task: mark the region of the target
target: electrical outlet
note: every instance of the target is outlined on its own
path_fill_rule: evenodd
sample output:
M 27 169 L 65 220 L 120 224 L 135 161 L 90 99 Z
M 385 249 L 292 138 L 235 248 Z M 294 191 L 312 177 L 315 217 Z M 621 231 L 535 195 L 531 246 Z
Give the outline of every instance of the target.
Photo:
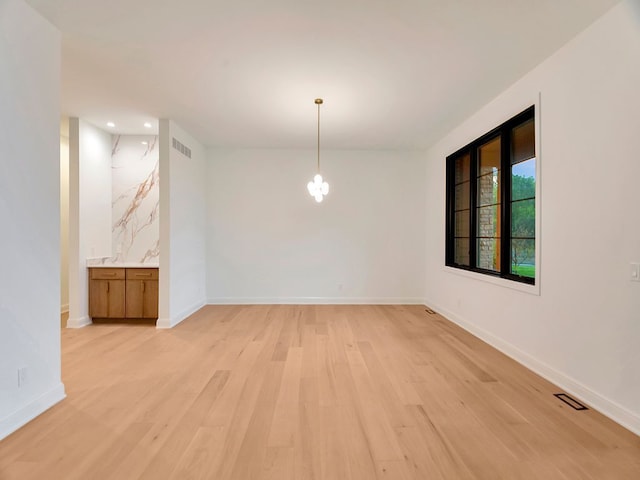
M 21 387 L 25 385 L 27 381 L 27 367 L 25 366 L 23 367 L 18 368 L 18 387 Z
M 630 279 L 631 281 L 640 282 L 640 263 L 631 263 L 630 266 Z

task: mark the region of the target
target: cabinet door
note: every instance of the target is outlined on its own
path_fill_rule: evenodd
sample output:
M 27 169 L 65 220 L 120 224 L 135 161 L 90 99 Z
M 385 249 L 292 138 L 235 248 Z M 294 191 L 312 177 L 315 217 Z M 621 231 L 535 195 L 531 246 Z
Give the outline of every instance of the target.
M 126 285 L 126 318 L 158 318 L 158 280 L 144 280 L 128 279 Z
M 92 318 L 124 318 L 125 314 L 125 280 L 120 280 L 90 279 L 89 309 L 89 313 Z
M 143 318 L 158 318 L 158 298 L 159 284 L 157 280 L 151 281 L 144 281 L 145 285 L 144 289 Z

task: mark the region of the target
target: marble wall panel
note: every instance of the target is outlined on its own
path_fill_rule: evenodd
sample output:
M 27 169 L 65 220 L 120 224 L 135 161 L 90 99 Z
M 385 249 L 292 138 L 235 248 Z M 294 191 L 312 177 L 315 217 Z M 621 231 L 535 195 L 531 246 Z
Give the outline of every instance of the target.
M 159 253 L 159 164 L 158 136 L 114 135 L 112 153 L 112 240 L 113 250 L 112 261 L 118 263 L 142 263 L 157 264 Z

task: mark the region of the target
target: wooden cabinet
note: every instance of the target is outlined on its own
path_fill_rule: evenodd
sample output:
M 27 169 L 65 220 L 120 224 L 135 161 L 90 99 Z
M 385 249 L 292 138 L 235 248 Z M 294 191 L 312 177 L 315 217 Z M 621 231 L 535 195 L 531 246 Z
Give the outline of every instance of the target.
M 120 319 L 152 319 L 158 317 L 158 268 L 111 268 L 97 267 L 89 269 L 89 315 L 93 318 Z
M 158 269 L 148 269 L 136 268 L 136 269 L 126 269 L 126 318 L 158 318 Z
M 89 278 L 89 315 L 93 318 L 125 318 L 125 269 L 117 268 L 91 268 Z

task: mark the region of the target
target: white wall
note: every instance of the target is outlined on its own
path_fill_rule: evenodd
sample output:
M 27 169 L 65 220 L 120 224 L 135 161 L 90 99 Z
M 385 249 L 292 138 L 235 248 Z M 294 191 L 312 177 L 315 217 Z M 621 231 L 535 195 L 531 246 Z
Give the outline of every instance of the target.
M 3 253 L 0 268 L 0 440 L 65 397 L 61 381 L 60 360 L 60 220 L 59 201 L 60 163 L 59 118 L 60 36 L 57 30 L 37 14 L 21 0 L 1 0 L 0 5 L 0 96 L 2 103 L 0 110 L 0 223 L 3 227 L 0 237 L 0 249 Z M 26 367 L 26 380 L 18 387 L 18 368 Z
M 208 219 L 207 270 L 208 302 L 217 303 L 422 303 L 424 288 L 424 240 L 425 236 L 424 163 L 422 156 L 415 153 L 390 151 L 321 151 L 321 171 L 330 186 L 330 193 L 320 205 L 308 194 L 306 186 L 316 172 L 316 152 L 312 150 L 210 150 L 208 166 Z
M 630 283 L 629 262 L 640 262 L 640 224 L 637 207 L 640 172 L 638 137 L 640 130 L 640 11 L 637 2 L 624 1 L 430 149 L 427 155 L 427 224 L 438 228 L 428 228 L 426 270 L 427 280 L 426 297 L 430 305 L 634 431 L 640 434 L 640 283 Z M 541 91 L 541 192 L 541 234 L 540 295 L 532 295 L 484 281 L 480 276 L 462 276 L 444 268 L 445 157 L 534 102 Z
M 69 149 L 68 126 L 66 134 L 60 136 L 60 252 L 61 264 L 60 285 L 61 295 L 60 299 L 61 307 L 61 312 L 68 312 L 69 308 Z
M 86 263 L 86 258 L 111 257 L 111 225 L 112 217 L 111 194 L 112 185 L 111 166 L 111 136 L 106 132 L 77 118 L 69 118 L 69 181 L 70 185 L 69 208 L 69 254 L 70 258 L 69 275 L 69 312 L 68 327 L 81 327 L 91 322 L 88 316 L 88 281 Z
M 158 328 L 169 328 L 176 325 L 205 304 L 206 262 L 205 240 L 206 234 L 205 221 L 206 199 L 205 190 L 206 186 L 205 155 L 204 148 L 190 135 L 171 120 L 160 120 L 160 146 L 160 247 L 162 251 L 160 258 L 160 296 Z M 190 159 L 172 147 L 173 137 L 191 149 L 192 155 Z

